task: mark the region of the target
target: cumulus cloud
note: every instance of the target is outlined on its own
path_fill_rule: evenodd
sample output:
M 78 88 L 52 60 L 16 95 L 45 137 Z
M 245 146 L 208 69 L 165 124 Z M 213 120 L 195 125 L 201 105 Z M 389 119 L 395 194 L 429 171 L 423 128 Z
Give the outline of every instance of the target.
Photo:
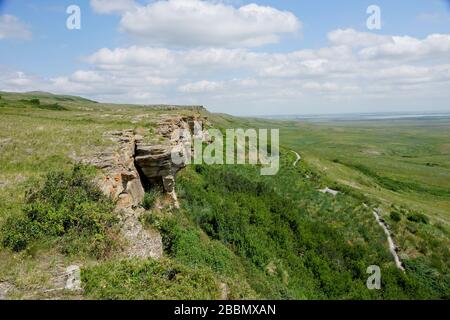
M 380 45 L 388 43 L 392 43 L 394 41 L 392 37 L 365 32 L 359 32 L 353 29 L 338 29 L 328 33 L 328 38 L 331 44 L 336 45 L 344 45 L 354 47 L 364 47 L 376 45 Z
M 214 81 L 209 81 L 204 80 L 193 83 L 188 83 L 179 87 L 178 89 L 180 92 L 187 93 L 197 93 L 212 92 L 222 87 L 222 84 Z
M 32 34 L 27 25 L 23 23 L 16 17 L 12 15 L 5 14 L 0 16 L 0 40 L 5 39 L 19 39 L 26 40 L 30 39 Z
M 25 73 L 25 72 L 18 70 L 13 70 L 10 68 L 5 67 L 0 65 L 0 91 L 10 91 L 15 92 L 37 90 L 41 90 L 43 87 L 40 86 L 40 82 L 38 77 L 31 75 Z
M 385 43 L 365 48 L 360 51 L 360 55 L 364 58 L 372 59 L 381 58 L 391 58 L 414 59 L 419 59 L 424 57 L 444 55 L 447 59 L 450 52 L 450 35 L 446 34 L 431 34 L 423 40 L 407 36 L 401 36 L 403 37 L 396 36 L 392 37 L 393 42 Z
M 166 1 L 157 1 L 146 6 L 139 6 L 134 10 L 126 12 L 123 16 L 120 25 L 122 30 L 148 43 L 180 47 L 181 46 L 214 46 L 237 47 L 254 47 L 277 42 L 281 34 L 288 33 L 294 33 L 300 30 L 302 24 L 297 17 L 290 12 L 278 10 L 272 7 L 250 4 L 237 8 L 221 2 L 212 2 L 200 0 L 170 0 Z
M 421 39 L 402 36 L 378 36 L 350 29 L 329 32 L 329 45 L 320 48 L 281 53 L 256 52 L 249 49 L 227 48 L 197 48 L 171 49 L 148 46 L 134 46 L 112 49 L 102 48 L 85 59 L 92 66 L 86 70 L 79 70 L 70 75 L 39 81 L 46 84 L 46 90 L 71 94 L 82 94 L 97 100 L 115 102 L 195 104 L 205 104 L 215 111 L 222 111 L 240 114 L 278 113 L 313 112 L 330 111 L 326 106 L 337 105 L 358 108 L 363 105 L 370 111 L 376 108 L 405 106 L 408 110 L 415 104 L 419 107 L 428 107 L 431 97 L 435 103 L 445 104 L 450 97 L 450 35 L 431 35 Z M 15 83 L 30 87 L 34 80 L 26 75 L 17 73 L 0 79 L 0 87 L 11 86 Z
M 78 70 L 72 75 L 72 79 L 75 81 L 79 82 L 92 83 L 100 82 L 105 80 L 103 76 L 102 76 L 98 73 L 99 72 Z

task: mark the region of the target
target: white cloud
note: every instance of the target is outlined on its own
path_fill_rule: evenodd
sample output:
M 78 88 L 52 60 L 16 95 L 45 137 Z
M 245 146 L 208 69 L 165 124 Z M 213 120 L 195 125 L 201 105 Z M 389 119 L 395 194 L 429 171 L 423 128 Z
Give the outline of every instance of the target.
M 373 46 L 365 48 L 360 51 L 361 56 L 366 59 L 390 58 L 413 59 L 419 59 L 425 57 L 443 55 L 447 60 L 450 53 L 450 34 L 433 34 L 422 40 L 407 36 L 401 36 L 403 37 L 396 36 L 392 37 L 393 42 Z
M 19 92 L 23 91 L 42 90 L 45 85 L 43 82 L 41 87 L 40 78 L 30 75 L 18 70 L 13 70 L 4 66 L 0 65 L 0 91 L 10 91 L 14 92 L 19 91 Z
M 322 48 L 280 53 L 254 52 L 248 49 L 212 48 L 173 49 L 144 46 L 131 46 L 127 48 L 101 49 L 85 59 L 92 67 L 68 75 L 47 80 L 34 78 L 24 74 L 10 72 L 0 77 L 0 88 L 29 88 L 69 94 L 81 94 L 100 101 L 145 103 L 203 104 L 216 111 L 244 114 L 318 112 L 330 111 L 330 106 L 339 105 L 342 111 L 352 111 L 365 105 L 367 111 L 402 107 L 409 109 L 447 105 L 450 98 L 450 56 L 449 35 L 431 35 L 423 39 L 393 36 L 376 37 L 350 29 L 331 32 L 330 44 Z M 361 39 L 357 45 L 348 38 Z M 399 46 L 394 50 L 385 46 Z
M 328 33 L 328 38 L 331 43 L 336 46 L 343 45 L 354 47 L 364 47 L 376 45 L 380 45 L 393 42 L 392 37 L 388 36 L 379 35 L 371 33 L 365 32 L 359 32 L 353 29 L 338 29 Z
M 222 87 L 222 84 L 214 81 L 209 81 L 203 80 L 194 83 L 190 83 L 183 85 L 179 87 L 178 88 L 179 91 L 185 93 L 197 93 L 212 92 Z
M 252 67 L 263 66 L 264 59 L 271 57 L 265 54 L 253 53 L 243 49 L 229 49 L 219 48 L 180 50 L 171 50 L 163 48 L 145 47 L 132 46 L 128 48 L 117 48 L 112 50 L 105 48 L 101 49 L 86 59 L 86 60 L 102 69 L 111 71 L 125 69 L 148 70 L 146 71 L 156 74 L 182 74 L 189 71 L 193 68 L 208 73 L 215 72 L 221 70 L 233 70 Z
M 275 8 L 250 4 L 237 8 L 221 2 L 213 2 L 198 0 L 169 0 L 167 1 L 157 1 L 146 6 L 140 6 L 135 10 L 129 11 L 124 14 L 120 24 L 123 31 L 135 36 L 148 43 L 153 44 L 180 47 L 206 46 L 237 47 L 254 47 L 277 42 L 280 34 L 289 33 L 294 33 L 300 30 L 302 24 L 297 17 L 290 12 L 277 10 Z
M 99 72 L 78 70 L 73 74 L 71 78 L 75 81 L 78 82 L 93 83 L 102 81 L 106 80 L 98 73 Z
M 135 9 L 139 5 L 133 0 L 90 0 L 90 4 L 94 11 L 101 14 L 109 14 L 113 13 L 118 14 L 123 14 L 128 11 Z
M 10 39 L 19 39 L 26 40 L 30 39 L 32 34 L 28 27 L 23 23 L 16 17 L 12 15 L 5 14 L 0 16 L 0 40 L 9 38 Z
M 24 73 L 19 71 L 20 72 L 17 72 L 13 73 L 11 78 L 7 79 L 8 80 L 4 82 L 6 83 L 4 84 L 16 87 L 26 87 L 26 86 L 31 84 L 33 82 L 32 81 L 31 77 L 30 77 Z

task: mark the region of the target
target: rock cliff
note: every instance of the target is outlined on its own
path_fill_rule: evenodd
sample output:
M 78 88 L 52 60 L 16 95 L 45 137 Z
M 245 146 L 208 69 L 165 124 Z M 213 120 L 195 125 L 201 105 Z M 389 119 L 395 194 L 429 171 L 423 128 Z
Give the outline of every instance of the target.
M 172 161 L 172 150 L 183 150 L 184 137 L 179 135 L 173 139 L 174 130 L 180 129 L 187 133 L 201 135 L 202 139 L 208 139 L 199 126 L 195 128 L 197 122 L 206 123 L 206 119 L 198 115 L 186 116 L 178 116 L 162 115 L 155 131 L 156 135 L 153 140 L 158 143 L 144 143 L 144 137 L 132 130 L 116 131 L 104 133 L 104 137 L 113 141 L 113 146 L 100 154 L 94 159 L 90 163 L 102 170 L 102 174 L 99 178 L 98 183 L 103 193 L 117 201 L 116 209 L 121 222 L 121 230 L 128 243 L 125 252 L 126 256 L 144 258 L 149 257 L 158 258 L 162 256 L 162 242 L 160 234 L 155 230 L 144 229 L 140 222 L 140 215 L 145 211 L 140 206 L 144 197 L 145 190 L 156 187 L 160 188 L 166 193 L 170 195 L 175 207 L 179 207 L 175 189 L 175 174 L 184 167 L 185 163 L 177 164 Z
M 186 137 L 182 135 L 172 135 L 177 130 L 192 135 L 201 135 L 202 140 L 207 140 L 206 134 L 198 124 L 201 123 L 206 124 L 206 119 L 199 116 L 162 116 L 156 131 L 157 135 L 163 138 L 162 143 L 156 144 L 145 144 L 140 141 L 136 142 L 136 150 L 135 163 L 138 169 L 142 173 L 144 184 L 151 186 L 158 185 L 162 187 L 166 193 L 170 194 L 176 207 L 178 207 L 177 197 L 175 191 L 175 174 L 184 167 L 186 163 L 175 163 L 172 160 L 172 152 L 178 152 L 182 155 L 184 148 L 184 144 Z

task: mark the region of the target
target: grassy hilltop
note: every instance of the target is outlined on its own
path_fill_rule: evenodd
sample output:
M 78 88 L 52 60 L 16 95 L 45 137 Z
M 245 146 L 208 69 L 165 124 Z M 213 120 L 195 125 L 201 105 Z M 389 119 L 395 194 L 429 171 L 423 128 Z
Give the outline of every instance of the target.
M 210 113 L 198 107 L 143 106 L 103 104 L 81 98 L 34 92 L 26 94 L 0 93 L 0 291 L 8 285 L 7 298 L 186 299 L 268 299 L 446 299 L 450 297 L 449 248 L 450 170 L 449 119 L 317 124 L 238 118 Z M 117 222 L 110 209 L 113 204 L 98 193 L 91 181 L 96 172 L 94 168 L 73 166 L 82 159 L 93 157 L 113 143 L 102 137 L 106 131 L 140 128 L 150 140 L 161 114 L 188 114 L 196 112 L 206 115 L 215 128 L 281 128 L 281 168 L 277 176 L 261 177 L 258 167 L 192 165 L 178 173 L 176 186 L 181 209 L 164 206 L 163 195 L 157 190 L 148 191 L 142 223 L 147 227 L 159 230 L 163 238 L 164 258 L 157 260 L 123 259 L 118 254 L 124 241 L 116 231 Z M 58 283 L 59 271 L 72 264 L 82 265 L 83 294 L 52 290 Z M 373 208 L 380 208 L 392 231 L 406 269 L 405 273 L 397 269 L 389 252 L 385 234 L 373 217 Z M 382 290 L 368 290 L 366 268 L 371 265 L 379 265 L 382 273 Z M 328 186 L 341 192 L 335 197 L 317 191 Z M 291 150 L 301 153 L 302 161 L 294 167 L 295 156 Z

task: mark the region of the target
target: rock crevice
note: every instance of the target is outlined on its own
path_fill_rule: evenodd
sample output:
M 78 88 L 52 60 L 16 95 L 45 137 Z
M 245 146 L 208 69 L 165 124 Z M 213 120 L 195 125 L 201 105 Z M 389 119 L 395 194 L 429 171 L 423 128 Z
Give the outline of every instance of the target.
M 197 128 L 199 122 L 205 123 L 206 119 L 199 116 L 173 116 L 163 115 L 158 123 L 156 132 L 158 143 L 143 143 L 143 137 L 132 130 L 113 131 L 105 133 L 104 137 L 113 141 L 115 145 L 97 156 L 91 163 L 102 170 L 102 175 L 97 182 L 104 194 L 117 201 L 116 210 L 120 219 L 122 233 L 129 244 L 125 251 L 126 256 L 131 257 L 148 258 L 146 257 L 161 258 L 163 253 L 161 236 L 157 230 L 148 230 L 141 225 L 140 217 L 145 210 L 140 207 L 146 190 L 158 187 L 171 196 L 174 206 L 179 207 L 175 189 L 175 174 L 184 167 L 185 163 L 177 164 L 172 161 L 172 151 L 177 148 L 182 151 L 185 141 L 183 135 L 177 135 L 175 139 L 171 136 L 178 128 L 189 134 L 202 134 L 202 140 L 206 138 L 201 129 Z
M 92 164 L 101 169 L 103 174 L 98 178 L 98 183 L 103 193 L 116 201 L 116 211 L 120 221 L 121 232 L 127 242 L 124 252 L 125 257 L 133 257 L 146 258 L 151 257 L 156 259 L 162 257 L 163 252 L 161 235 L 155 230 L 148 230 L 143 227 L 140 221 L 140 217 L 144 210 L 139 207 L 143 200 L 145 191 L 141 181 L 141 177 L 139 172 L 135 165 L 135 156 L 136 136 L 133 130 L 124 130 L 105 133 L 105 138 L 111 139 L 116 144 L 112 148 L 101 154 Z
M 146 144 L 138 140 L 136 144 L 135 161 L 136 166 L 143 175 L 144 181 L 151 186 L 159 185 L 168 194 L 172 197 L 175 207 L 179 207 L 175 190 L 175 179 L 176 173 L 185 167 L 185 163 L 175 163 L 172 158 L 172 153 L 175 151 L 183 155 L 184 144 L 188 138 L 186 135 L 199 135 L 202 140 L 206 141 L 207 137 L 200 123 L 206 124 L 206 119 L 200 116 L 163 116 L 156 131 L 157 135 L 162 138 L 163 142 L 156 144 Z M 180 134 L 172 135 L 177 129 Z

